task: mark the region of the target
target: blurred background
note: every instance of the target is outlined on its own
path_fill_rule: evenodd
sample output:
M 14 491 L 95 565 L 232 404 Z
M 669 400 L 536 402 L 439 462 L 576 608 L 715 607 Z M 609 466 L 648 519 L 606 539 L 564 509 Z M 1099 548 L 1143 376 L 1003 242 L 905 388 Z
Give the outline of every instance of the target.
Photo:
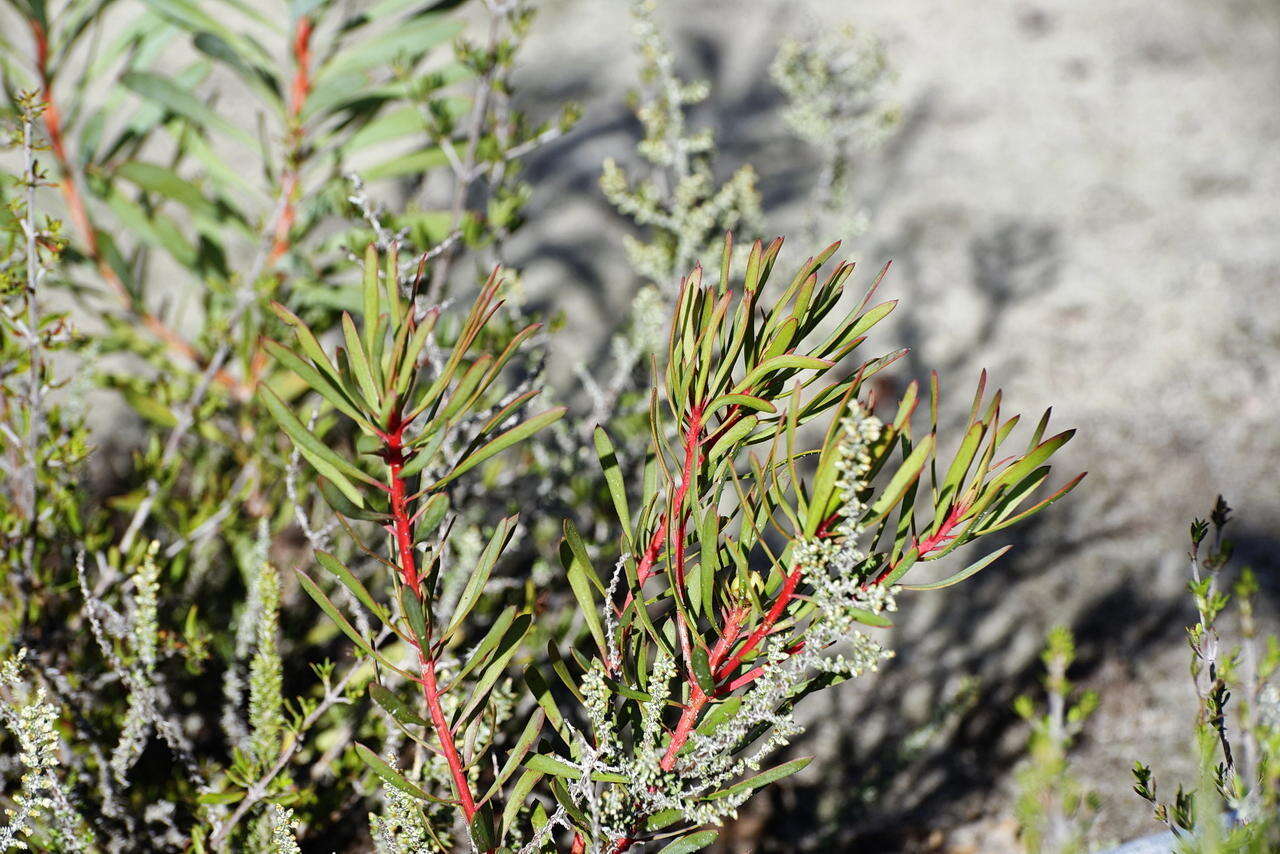
M 779 115 L 786 102 L 768 71 L 781 39 L 811 37 L 848 24 L 881 41 L 893 79 L 883 91 L 901 111 L 884 141 L 854 155 L 851 204 L 865 213 L 866 230 L 841 247 L 862 263 L 861 282 L 892 260 L 881 294 L 903 302 L 875 343 L 913 348 L 895 378 L 902 383 L 937 369 L 957 411 L 983 367 L 1016 412 L 1053 406 L 1055 423 L 1080 428 L 1063 465 L 1090 472 L 1082 487 L 1017 537 L 1013 555 L 950 594 L 905 603 L 894 660 L 883 676 L 810 701 L 811 730 L 796 752 L 819 755 L 795 789 L 751 802 L 736 850 L 787 850 L 751 841 L 762 824 L 840 816 L 842 851 L 1013 851 L 1011 772 L 1025 745 L 1025 726 L 1010 708 L 1015 695 L 1037 689 L 1044 632 L 1056 622 L 1073 627 L 1081 655 L 1072 673 L 1102 698 L 1074 756 L 1081 776 L 1102 795 L 1100 837 L 1124 840 L 1156 829 L 1132 788 L 1131 765 L 1139 757 L 1169 778 L 1188 778 L 1194 765 L 1187 718 L 1191 713 L 1185 630 L 1195 612 L 1185 591 L 1188 521 L 1206 515 L 1219 492 L 1235 507 L 1237 554 L 1261 574 L 1263 617 L 1273 621 L 1280 603 L 1280 417 L 1280 5 L 1273 0 L 953 3 L 942 0 L 754 2 L 664 0 L 659 7 L 682 77 L 709 81 L 712 94 L 693 110 L 693 122 L 715 129 L 721 178 L 746 161 L 757 167 L 766 235 L 801 235 L 805 200 L 820 169 L 812 149 L 788 135 Z M 585 318 L 580 353 L 560 353 L 562 372 L 603 343 L 600 335 L 629 304 L 634 283 L 614 232 L 628 228 L 596 187 L 603 157 L 627 158 L 640 129 L 624 102 L 638 75 L 630 21 L 617 1 L 546 2 L 522 68 L 525 98 L 583 101 L 582 124 L 533 160 L 534 208 L 515 252 L 536 298 Z M 896 740 L 933 727 L 939 736 L 916 756 L 893 755 Z M 811 250 L 796 236 L 784 251 L 795 263 Z M 977 701 L 964 701 L 966 678 L 976 679 Z

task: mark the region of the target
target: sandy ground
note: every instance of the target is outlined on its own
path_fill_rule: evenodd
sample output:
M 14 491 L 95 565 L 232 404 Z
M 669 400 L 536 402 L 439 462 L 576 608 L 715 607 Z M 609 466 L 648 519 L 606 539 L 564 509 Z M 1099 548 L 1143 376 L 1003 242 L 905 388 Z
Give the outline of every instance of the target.
M 831 701 L 814 701 L 809 749 L 821 756 L 795 791 L 757 808 L 744 824 L 783 842 L 741 842 L 739 850 L 796 850 L 772 808 L 798 813 L 793 828 L 817 816 L 840 815 L 851 830 L 824 843 L 838 850 L 900 850 L 905 826 L 922 846 L 998 852 L 1007 840 L 1012 767 L 1025 734 L 1007 708 L 1015 694 L 1036 688 L 1036 651 L 1047 626 L 1066 621 L 1080 635 L 1080 680 L 1103 693 L 1102 706 L 1078 752 L 1079 773 L 1104 796 L 1099 838 L 1123 839 L 1154 829 L 1128 778 L 1133 759 L 1146 758 L 1169 782 L 1188 771 L 1189 698 L 1182 628 L 1191 617 L 1182 593 L 1186 522 L 1223 491 L 1237 508 L 1239 550 L 1264 571 L 1263 612 L 1277 612 L 1280 430 L 1275 403 L 1280 381 L 1280 4 L 1273 0 L 1079 0 L 1075 2 L 698 2 L 669 0 L 663 5 L 685 74 L 710 78 L 716 92 L 698 119 L 717 128 L 724 172 L 747 160 L 761 172 L 770 232 L 795 230 L 814 173 L 803 148 L 785 139 L 767 69 L 781 36 L 849 20 L 883 38 L 896 71 L 904 125 L 884 148 L 860 160 L 858 197 L 872 215 L 872 229 L 847 248 L 870 267 L 894 259 L 887 291 L 905 302 L 883 345 L 915 348 L 904 381 L 936 367 L 960 407 L 980 367 L 990 368 L 1013 411 L 1054 405 L 1056 424 L 1081 428 L 1065 466 L 1091 471 L 1085 485 L 1051 520 L 1019 536 L 1019 556 L 954 594 L 910 603 L 898 636 L 899 658 L 880 681 L 857 683 Z M 576 313 L 582 329 L 605 329 L 623 313 L 634 285 L 595 183 L 603 156 L 628 157 L 637 129 L 621 102 L 636 69 L 622 0 L 548 1 L 525 60 L 525 95 L 535 108 L 572 96 L 587 105 L 582 126 L 531 164 L 538 207 L 516 250 L 536 297 Z M 936 717 L 967 674 L 983 679 L 976 706 L 941 723 L 945 746 L 892 758 L 885 745 Z M 863 820 L 868 795 L 890 806 L 887 821 Z M 562 366 L 592 356 L 592 337 L 582 335 Z M 923 826 L 936 820 L 962 829 L 931 841 Z

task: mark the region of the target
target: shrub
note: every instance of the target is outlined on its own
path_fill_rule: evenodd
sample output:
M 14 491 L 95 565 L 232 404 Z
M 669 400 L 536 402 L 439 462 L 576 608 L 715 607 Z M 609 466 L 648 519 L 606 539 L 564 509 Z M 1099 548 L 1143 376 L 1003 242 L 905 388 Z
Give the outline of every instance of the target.
M 621 338 L 618 378 L 599 399 L 553 404 L 542 366 L 551 332 L 512 298 L 519 272 L 498 268 L 531 189 L 519 179 L 520 159 L 570 127 L 576 110 L 536 124 L 511 107 L 513 57 L 532 20 L 519 3 L 484 3 L 485 39 L 474 43 L 446 10 L 390 0 L 363 14 L 329 2 L 289 3 L 284 28 L 244 3 L 71 4 L 58 10 L 20 0 L 6 9 L 31 42 L 2 56 L 22 169 L 5 184 L 0 436 L 3 463 L 0 715 L 5 727 L 3 847 L 64 851 L 300 851 L 300 843 L 384 851 L 619 851 L 661 839 L 671 853 L 704 847 L 752 792 L 801 769 L 807 759 L 775 757 L 800 730 L 791 712 L 803 697 L 874 668 L 887 654 L 874 639 L 906 591 L 946 588 L 993 563 L 1005 546 L 936 581 L 916 582 L 919 567 L 1040 512 L 1080 480 L 1036 500 L 1070 431 L 1046 438 L 1047 413 L 1020 448 L 983 376 L 953 452 L 940 453 L 938 378 L 894 401 L 875 400 L 868 382 L 903 353 L 861 357 L 868 334 L 896 305 L 873 301 L 883 270 L 859 300 L 846 291 L 854 269 L 827 246 L 781 283 L 770 281 L 783 244 L 719 237 L 759 219 L 746 177 L 715 190 L 709 150 L 676 119 L 703 92 L 678 81 L 647 4 L 637 7 L 653 93 L 641 112 L 653 165 L 690 178 L 663 197 L 606 170 L 605 194 L 653 233 L 632 261 L 650 282 Z M 127 406 L 132 434 L 90 439 L 104 389 Z M 260 103 L 261 131 L 252 134 L 219 106 L 233 90 Z M 378 202 L 377 181 L 412 179 L 415 197 L 393 212 Z M 175 274 L 187 285 L 199 318 L 183 318 L 168 302 Z M 43 214 L 59 189 L 68 224 Z M 99 31 L 121 34 L 81 61 Z M 104 101 L 89 96 L 99 78 L 113 82 Z M 184 59 L 176 75 L 158 71 L 176 53 Z
M 1134 764 L 1135 792 L 1152 806 L 1154 817 L 1171 831 L 1179 851 L 1200 854 L 1273 851 L 1280 842 L 1280 823 L 1276 820 L 1280 791 L 1280 721 L 1275 714 L 1276 690 L 1271 681 L 1280 665 L 1280 640 L 1271 634 L 1261 649 L 1253 602 L 1259 587 L 1251 569 L 1241 570 L 1230 594 L 1221 575 L 1232 557 L 1232 544 L 1223 536 L 1232 511 L 1220 495 L 1207 519 L 1197 519 L 1190 525 L 1189 578 L 1186 586 L 1194 601 L 1198 619 L 1187 631 L 1191 653 L 1190 670 L 1197 698 L 1192 741 L 1198 759 L 1199 779 L 1189 788 L 1179 785 L 1171 802 L 1161 799 L 1150 766 L 1140 761 Z M 1219 620 L 1234 597 L 1242 636 L 1239 646 L 1224 647 Z M 1227 707 L 1232 696 L 1237 698 L 1234 714 Z

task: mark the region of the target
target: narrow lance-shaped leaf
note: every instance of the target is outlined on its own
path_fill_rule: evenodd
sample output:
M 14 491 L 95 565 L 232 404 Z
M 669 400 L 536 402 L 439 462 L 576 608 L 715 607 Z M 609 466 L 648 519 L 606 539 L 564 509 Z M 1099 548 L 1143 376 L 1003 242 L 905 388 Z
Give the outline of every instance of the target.
M 373 373 L 372 366 L 350 314 L 343 311 L 342 326 L 348 355 L 353 373 L 367 404 L 376 410 L 381 404 L 381 394 Z
M 566 539 L 561 546 L 561 559 L 567 571 L 567 578 L 574 596 L 578 603 L 581 614 L 603 657 L 607 652 L 607 646 L 603 628 L 598 612 L 598 605 L 593 592 L 593 587 L 598 590 L 603 587 L 588 558 L 571 546 L 571 538 L 567 535 L 572 525 L 566 519 Z M 612 607 L 611 603 L 606 602 L 604 607 Z
M 692 854 L 705 848 L 712 844 L 718 838 L 718 831 L 712 830 L 704 830 L 682 838 L 671 843 L 660 850 L 657 854 Z
M 479 599 L 489 578 L 493 568 L 516 528 L 516 516 L 511 516 L 500 521 L 493 535 L 482 552 L 474 569 L 472 570 L 452 616 L 450 624 L 443 637 L 447 638 L 462 625 Z
M 324 592 L 320 589 L 308 575 L 300 570 L 296 570 L 301 585 L 322 610 L 338 627 L 351 640 L 364 652 L 392 670 L 408 678 L 413 678 L 410 674 L 393 664 L 377 651 L 371 645 L 350 623 Z
M 302 378 L 310 388 L 318 393 L 338 410 L 355 421 L 368 432 L 373 433 L 373 425 L 340 388 L 321 371 L 299 357 L 287 348 L 274 341 L 267 340 L 262 343 L 265 350 L 286 367 L 292 370 Z
M 433 484 L 432 491 L 437 490 L 466 472 L 521 441 L 528 438 L 547 426 L 560 419 L 566 410 L 562 405 L 537 415 L 501 434 L 475 450 L 458 463 L 450 473 Z
M 348 568 L 334 556 L 326 552 L 317 550 L 315 553 L 318 563 L 327 570 L 365 607 L 374 614 L 380 616 L 385 614 L 385 610 L 372 596 L 364 584 L 350 572 Z
M 376 486 L 376 481 L 339 455 L 306 428 L 293 414 L 287 405 L 269 388 L 264 385 L 262 398 L 268 409 L 285 432 L 295 443 L 299 450 L 317 470 L 337 487 L 358 507 L 363 508 L 367 503 L 360 490 L 350 481 L 351 476 Z
M 954 585 L 972 576 L 1001 557 L 1012 549 L 1012 545 L 1007 545 L 973 563 L 957 572 L 939 581 L 914 585 L 902 585 L 903 589 L 919 591 L 938 590 Z
M 622 527 L 625 538 L 629 546 L 631 539 L 631 518 L 620 464 L 613 444 L 603 427 L 597 426 L 594 431 L 594 441 L 614 507 Z
M 798 772 L 804 768 L 812 761 L 812 757 L 802 757 L 781 764 L 730 786 L 707 795 L 707 799 L 715 799 L 735 795 L 745 791 L 753 791 L 778 781 Z
M 393 692 L 378 682 L 374 681 L 369 684 L 368 692 L 371 698 L 394 718 L 402 724 L 425 727 L 430 726 L 429 722 L 423 718 Z
M 370 749 L 359 743 L 355 743 L 355 750 L 360 759 L 378 776 L 392 786 L 420 800 L 441 804 L 447 804 L 451 802 L 430 795 L 410 781 Z
M 936 437 L 930 433 L 915 447 L 895 473 L 880 495 L 870 508 L 871 519 L 876 520 L 884 517 L 903 499 L 909 486 L 918 479 L 934 448 Z

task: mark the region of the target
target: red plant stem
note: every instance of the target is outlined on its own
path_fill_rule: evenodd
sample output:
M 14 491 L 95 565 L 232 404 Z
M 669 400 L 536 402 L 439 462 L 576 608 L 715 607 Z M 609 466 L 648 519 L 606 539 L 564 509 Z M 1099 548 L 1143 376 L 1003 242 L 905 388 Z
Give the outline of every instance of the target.
M 273 244 L 269 256 L 271 263 L 277 260 L 290 248 L 290 231 L 296 219 L 296 197 L 300 184 L 299 175 L 302 137 L 301 114 L 312 86 L 310 74 L 311 54 L 310 42 L 313 31 L 313 23 L 309 17 L 304 16 L 299 19 L 295 30 L 292 48 L 295 70 L 290 90 L 288 125 L 289 148 L 287 169 L 282 176 L 281 194 L 283 205 L 275 225 Z
M 689 701 L 682 712 L 668 748 L 659 765 L 665 771 L 671 771 L 674 767 L 678 753 L 690 736 L 700 714 L 706 704 L 716 692 L 709 694 L 695 681 L 691 690 Z M 740 632 L 742 623 L 748 612 L 748 608 L 741 607 L 730 610 L 726 618 L 724 628 L 720 638 L 708 655 L 710 669 L 714 671 L 735 643 Z
M 726 694 L 751 683 L 763 673 L 765 668 L 761 665 L 747 671 L 724 685 L 723 690 Z M 803 649 L 806 645 L 804 641 L 799 641 L 786 649 L 787 656 L 793 655 L 797 652 Z
M 406 484 L 401 475 L 404 466 L 403 425 L 397 425 L 384 435 L 386 458 L 390 471 L 389 486 L 392 520 L 391 528 L 400 560 L 400 569 L 404 583 L 419 599 L 423 598 L 421 587 L 422 583 L 416 564 Z M 419 644 L 418 653 L 421 675 L 419 682 L 434 730 L 450 772 L 465 817 L 469 823 L 477 810 L 454 738 L 441 704 L 441 695 L 435 671 L 435 663 L 430 644 Z
M 759 625 L 747 638 L 739 650 L 715 672 L 715 678 L 719 680 L 730 674 L 741 664 L 743 659 L 754 650 L 763 639 L 769 635 L 791 601 L 803 573 L 801 568 L 797 567 L 786 577 L 775 601 Z
M 671 543 L 673 574 L 672 581 L 675 595 L 681 598 L 684 594 L 685 580 L 684 568 L 686 541 L 685 531 L 689 513 L 685 510 L 684 505 L 690 485 L 697 474 L 697 468 L 701 458 L 700 452 L 703 405 L 699 402 L 691 411 L 684 441 L 685 455 L 680 482 L 673 497 L 668 519 L 675 519 L 675 526 L 668 525 L 668 536 L 674 535 Z M 692 679 L 692 653 L 687 625 L 682 610 L 676 609 L 677 632 L 686 667 Z
M 685 447 L 685 456 L 680 482 L 673 498 L 669 518 L 674 517 L 676 521 L 673 547 L 675 576 L 675 583 L 683 589 L 684 579 L 685 530 L 688 517 L 684 504 L 691 482 L 696 476 L 696 470 L 701 458 L 700 447 L 703 408 L 699 403 L 691 411 L 684 441 Z
M 413 546 L 412 524 L 407 503 L 407 488 L 401 474 L 404 464 L 401 432 L 397 431 L 388 438 L 388 463 L 390 471 L 390 500 L 393 519 L 392 532 L 400 559 L 400 565 L 403 581 L 414 593 L 418 598 L 422 597 Z
M 638 565 L 637 572 L 638 584 L 642 586 L 654 573 L 654 565 L 660 552 L 661 546 L 666 537 L 668 522 L 668 517 L 665 513 L 661 518 L 658 529 L 654 533 Z
M 917 552 L 917 559 L 923 558 L 945 545 L 956 536 L 953 531 L 960 523 L 970 507 L 970 503 L 962 501 L 954 505 L 936 532 L 922 540 L 915 539 L 911 547 L 895 562 L 886 567 L 873 581 L 872 585 L 882 583 L 900 566 L 906 555 L 913 550 Z

